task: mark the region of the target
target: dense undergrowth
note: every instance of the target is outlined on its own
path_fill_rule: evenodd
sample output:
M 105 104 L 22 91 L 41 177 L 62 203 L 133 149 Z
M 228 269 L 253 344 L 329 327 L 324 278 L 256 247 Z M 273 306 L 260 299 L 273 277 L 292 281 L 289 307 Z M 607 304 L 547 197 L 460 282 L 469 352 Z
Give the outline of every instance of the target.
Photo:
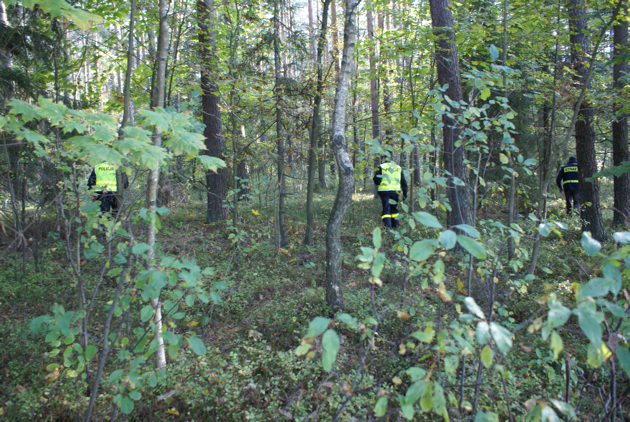
M 304 357 L 295 353 L 314 317 L 336 317 L 324 300 L 325 258 L 324 237 L 325 219 L 334 195 L 329 191 L 317 195 L 316 242 L 310 247 L 301 246 L 305 228 L 299 199 L 288 202 L 289 246 L 278 251 L 274 244 L 273 209 L 246 202 L 235 233 L 233 222 L 208 225 L 202 222 L 203 204 L 192 199 L 176 208 L 163 220 L 159 240 L 163 253 L 215 268 L 210 281 L 226 283 L 219 304 L 196 302 L 183 318 L 166 321 L 174 333 L 194 331 L 208 349 L 200 356 L 184 346 L 170 356 L 166 371 L 155 371 L 144 365 L 144 382 L 129 388 L 142 394 L 130 415 L 115 414 L 118 420 L 230 420 L 372 420 L 383 414 L 381 420 L 400 420 L 404 418 L 396 398 L 408 395 L 413 382 L 432 377 L 441 387 L 450 420 L 472 420 L 480 411 L 489 420 L 521 420 L 537 406 L 544 410 L 553 399 L 570 402 L 582 420 L 598 420 L 604 416 L 603 403 L 610 394 L 610 377 L 605 364 L 597 373 L 588 363 L 588 342 L 573 316 L 558 330 L 563 345 L 558 357 L 538 333 L 550 294 L 566 303 L 575 301 L 574 281 L 584 283 L 597 275 L 596 258 L 587 256 L 581 248 L 578 220 L 570 220 L 566 230 L 543 237 L 539 265 L 534 277 L 523 277 L 523 267 L 529 260 L 532 240 L 523 235 L 511 267 L 505 256 L 504 238 L 489 219 L 480 221 L 481 243 L 496 256 L 493 264 L 475 263 L 470 292 L 488 318 L 514 334 L 514 345 L 507 355 L 494 346 L 490 365 L 472 349 L 461 359 L 457 352 L 475 337 L 474 326 L 465 322 L 469 256 L 464 250 L 439 250 L 427 260 L 427 271 L 414 273 L 398 234 L 384 232 L 380 249 L 387 258 L 378 283 L 370 283 L 370 272 L 357 267 L 361 246 L 373 246 L 373 229 L 379 225 L 378 204 L 368 194 L 357 194 L 343 231 L 344 313 L 361 322 L 357 324 L 330 323 L 340 338 L 339 351 L 330 373 L 321 367 L 322 342 L 316 335 L 307 340 L 314 353 Z M 36 267 L 33 261 L 5 252 L 0 269 L 0 338 L 1 420 L 81 420 L 87 407 L 86 382 L 72 376 L 70 369 L 51 364 L 60 362 L 42 336 L 28 328 L 34 318 L 47 313 L 55 302 L 73 310 L 77 302 L 76 282 L 65 266 L 66 255 L 60 234 L 51 229 Z M 116 368 L 106 367 L 94 416 L 96 420 L 110 420 L 118 387 L 107 380 Z M 82 261 L 87 293 L 91 291 L 104 263 L 95 260 Z M 418 226 L 413 231 L 406 221 L 402 227 L 413 240 L 432 236 L 434 229 Z M 444 263 L 444 291 L 431 282 L 438 259 Z M 116 288 L 115 277 L 104 277 L 103 298 Z M 436 410 L 435 398 L 421 396 L 421 410 Z M 102 327 L 96 324 L 88 334 L 98 346 Z M 444 415 L 417 412 L 416 420 L 442 419 Z M 621 371 L 617 378 L 619 392 L 628 386 L 628 378 Z M 388 412 L 374 407 L 381 397 L 388 398 Z M 525 217 L 518 222 L 524 230 L 537 224 Z M 107 306 L 94 310 L 96 322 L 108 311 Z

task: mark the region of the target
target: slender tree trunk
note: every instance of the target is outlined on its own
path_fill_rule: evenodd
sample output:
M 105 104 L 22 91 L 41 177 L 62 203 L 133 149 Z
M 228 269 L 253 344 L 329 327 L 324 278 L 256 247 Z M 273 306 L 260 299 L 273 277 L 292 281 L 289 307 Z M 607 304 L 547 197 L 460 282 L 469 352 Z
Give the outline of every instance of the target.
M 620 98 L 624 98 L 622 92 L 624 84 L 622 78 L 627 76 L 629 70 L 628 59 L 626 58 L 613 65 L 613 73 L 614 87 L 616 91 L 615 96 L 621 96 L 614 103 L 613 107 L 615 118 L 612 123 L 613 153 L 613 165 L 617 166 L 630 159 L 628 147 L 628 126 L 627 115 L 621 109 L 628 102 Z M 618 226 L 627 227 L 630 223 L 630 173 L 626 173 L 622 175 L 614 177 L 614 202 L 613 227 Z M 616 58 L 628 53 L 628 22 L 619 19 L 614 27 L 614 49 L 613 56 Z M 627 16 L 627 7 L 625 13 Z
M 379 114 L 378 107 L 379 92 L 378 91 L 378 79 L 376 71 L 375 54 L 375 42 L 373 20 L 373 13 L 371 9 L 374 6 L 370 3 L 368 6 L 366 15 L 367 21 L 367 34 L 370 42 L 369 53 L 370 86 L 371 121 L 372 123 L 372 139 L 379 140 L 380 136 Z M 374 158 L 374 164 L 375 170 L 380 164 L 380 157 L 376 156 Z M 374 187 L 374 198 L 378 198 L 378 189 L 376 185 Z
M 586 179 L 591 177 L 598 171 L 595 148 L 595 135 L 593 125 L 594 111 L 589 100 L 585 96 L 579 105 L 579 114 L 575 126 L 576 152 L 578 163 L 579 172 L 582 227 L 583 231 L 590 231 L 593 238 L 601 241 L 606 237 L 601 211 L 599 195 L 599 181 L 587 182 Z M 585 65 L 589 42 L 589 38 L 586 33 L 588 24 L 584 0 L 570 0 L 569 18 L 572 66 L 575 72 L 574 80 L 576 84 L 590 88 L 587 79 L 588 69 Z
M 212 80 L 213 72 L 217 65 L 216 48 L 214 31 L 215 13 L 213 0 L 197 0 L 197 17 L 199 29 L 200 56 L 202 61 L 201 70 L 202 105 L 206 155 L 223 159 L 224 140 L 222 133 L 221 111 L 219 103 L 220 99 L 220 94 L 216 85 Z M 226 169 L 220 169 L 215 172 L 207 171 L 206 176 L 207 202 L 207 212 L 206 221 L 211 222 L 223 220 L 228 216 L 228 209 L 223 206 L 227 195 L 227 178 Z
M 285 218 L 285 205 L 286 185 L 285 170 L 284 131 L 282 119 L 283 115 L 281 105 L 282 98 L 281 97 L 281 62 L 279 46 L 280 27 L 279 0 L 274 0 L 274 59 L 276 103 L 276 127 L 277 149 L 278 206 L 278 215 L 279 247 L 284 247 L 288 244 L 286 229 Z
M 314 26 L 313 9 L 312 4 L 313 0 L 308 0 L 308 11 L 309 33 L 309 50 L 312 60 L 317 60 L 316 52 L 316 48 L 317 42 L 314 35 Z
M 159 0 L 159 29 L 157 51 L 156 80 L 156 84 L 154 88 L 156 107 L 164 107 L 166 83 L 166 67 L 168 38 L 167 16 L 168 6 L 166 0 Z M 162 335 L 162 323 L 161 306 L 159 297 L 150 301 L 155 310 L 155 315 L 154 320 L 156 327 L 156 336 L 159 346 L 156 353 L 157 367 L 162 368 L 166 365 L 165 350 Z M 160 168 L 157 162 L 155 168 L 150 171 L 148 181 L 147 194 L 148 210 L 150 214 L 156 215 L 156 205 Z M 147 270 L 151 269 L 155 253 L 154 248 L 156 240 L 156 228 L 155 223 L 151 222 L 148 227 L 147 234 L 147 243 L 150 247 L 147 253 L 148 258 L 145 266 Z M 155 128 L 153 136 L 154 145 L 158 147 L 162 145 L 162 133 Z
M 13 84 L 9 83 L 3 90 L 2 94 L 2 98 L 0 98 L 0 110 L 4 110 L 6 105 L 13 95 Z M 10 53 L 3 48 L 3 46 L 0 46 L 0 67 L 10 70 L 12 66 Z M 9 25 L 6 12 L 6 8 L 2 0 L 0 0 L 0 27 L 5 27 L 5 29 Z
M 461 110 L 453 104 L 459 104 L 462 99 L 462 89 L 456 42 L 452 16 L 449 0 L 430 0 L 430 8 L 432 20 L 433 32 L 437 38 L 436 45 L 437 73 L 440 86 L 449 85 L 445 93 L 453 103 L 444 102 L 445 106 L 456 116 Z M 442 117 L 443 126 L 444 158 L 444 168 L 448 172 L 447 187 L 447 196 L 451 209 L 447 214 L 447 226 L 451 227 L 460 224 L 468 224 L 472 223 L 471 214 L 471 201 L 467 186 L 458 186 L 453 181 L 455 177 L 467 183 L 467 170 L 464 164 L 464 158 L 465 148 L 460 138 L 461 128 L 457 120 L 444 113 Z
M 339 170 L 339 182 L 336 196 L 327 225 L 326 236 L 326 299 L 329 306 L 334 309 L 340 308 L 343 304 L 343 299 L 341 286 L 342 274 L 342 255 L 340 235 L 343 221 L 351 202 L 354 185 L 354 171 L 351 160 L 348 154 L 345 136 L 346 116 L 346 110 L 351 74 L 350 68 L 352 63 L 357 34 L 356 19 L 356 9 L 360 0 L 346 0 L 344 35 L 344 43 L 341 67 L 335 97 L 333 124 L 333 149 Z
M 320 121 L 320 117 L 321 99 L 323 91 L 323 66 L 322 59 L 326 35 L 328 16 L 328 10 L 331 0 L 324 0 L 323 6 L 321 27 L 317 45 L 317 89 L 315 94 L 313 114 L 311 122 L 310 141 L 308 170 L 307 199 L 306 209 L 307 213 L 307 223 L 304 244 L 309 245 L 313 244 L 314 230 L 314 218 L 313 201 L 315 185 L 315 173 L 317 166 L 317 162 L 316 151 L 319 137 L 321 136 Z

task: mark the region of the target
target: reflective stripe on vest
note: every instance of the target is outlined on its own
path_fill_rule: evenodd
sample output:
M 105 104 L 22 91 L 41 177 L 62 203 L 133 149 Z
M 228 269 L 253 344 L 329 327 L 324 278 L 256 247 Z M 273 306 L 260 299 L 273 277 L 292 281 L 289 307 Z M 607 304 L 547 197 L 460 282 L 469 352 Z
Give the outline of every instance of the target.
M 382 178 L 378 188 L 379 191 L 401 191 L 401 177 L 402 171 L 401 167 L 394 163 L 385 163 L 381 165 L 382 173 Z
M 563 180 L 563 185 L 569 183 L 579 183 L 579 180 L 565 180 L 564 182 Z
M 116 170 L 114 166 L 108 163 L 104 163 L 95 167 L 96 181 L 96 187 L 102 190 L 107 191 L 117 191 L 117 185 Z

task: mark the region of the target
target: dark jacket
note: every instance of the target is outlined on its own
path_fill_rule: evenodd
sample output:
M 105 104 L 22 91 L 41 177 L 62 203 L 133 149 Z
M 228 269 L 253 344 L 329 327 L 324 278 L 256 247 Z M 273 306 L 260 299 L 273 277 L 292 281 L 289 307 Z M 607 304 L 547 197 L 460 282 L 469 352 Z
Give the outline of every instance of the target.
M 407 197 L 408 187 L 406 179 L 404 174 L 404 170 L 402 171 L 401 172 L 401 187 L 403 195 L 403 199 Z M 373 178 L 374 183 L 378 186 L 381 183 L 382 179 L 382 169 L 380 165 L 379 165 L 378 169 L 377 169 Z
M 571 161 L 561 167 L 556 178 L 556 183 L 559 188 L 564 190 L 573 191 L 579 191 L 579 175 L 578 171 L 577 160 Z

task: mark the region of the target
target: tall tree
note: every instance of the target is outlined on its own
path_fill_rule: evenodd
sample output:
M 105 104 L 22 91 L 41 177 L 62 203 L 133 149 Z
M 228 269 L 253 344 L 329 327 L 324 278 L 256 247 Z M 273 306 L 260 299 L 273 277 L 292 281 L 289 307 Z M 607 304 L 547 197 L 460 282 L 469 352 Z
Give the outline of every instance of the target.
M 336 90 L 334 107 L 332 144 L 339 172 L 339 182 L 336 197 L 328 220 L 326 232 L 326 296 L 327 304 L 334 309 L 340 308 L 343 303 L 341 284 L 342 275 L 341 270 L 342 257 L 340 236 L 342 223 L 351 202 L 354 185 L 354 170 L 351 159 L 348 153 L 345 135 L 346 123 L 346 111 L 351 75 L 351 67 L 357 35 L 356 18 L 356 9 L 360 0 L 346 0 L 344 32 L 344 43 L 341 66 Z
M 321 27 L 317 45 L 317 86 L 314 101 L 313 115 L 311 119 L 310 144 L 308 155 L 308 166 L 307 199 L 306 207 L 307 215 L 307 223 L 304 244 L 309 245 L 313 243 L 314 221 L 313 200 L 315 184 L 315 173 L 317 166 L 317 157 L 316 152 L 319 138 L 321 137 L 321 119 L 320 114 L 324 80 L 323 75 L 323 64 L 322 60 L 327 28 L 328 14 L 328 10 L 331 0 L 324 0 L 323 5 Z
M 379 114 L 378 107 L 379 94 L 378 87 L 378 79 L 376 70 L 375 55 L 375 44 L 373 14 L 372 9 L 371 11 L 372 5 L 371 2 L 368 6 L 366 15 L 367 21 L 367 32 L 370 43 L 368 60 L 369 58 L 370 90 L 371 120 L 372 126 L 372 139 L 378 140 L 380 136 Z M 374 167 L 377 168 L 380 164 L 380 157 L 374 157 Z M 378 199 L 378 191 L 376 186 L 374 186 L 374 197 Z
M 471 223 L 471 201 L 467 186 L 463 186 L 454 183 L 455 177 L 465 182 L 467 178 L 467 171 L 464 164 L 465 146 L 460 139 L 461 128 L 457 119 L 457 115 L 460 111 L 459 105 L 462 100 L 462 88 L 458 57 L 457 46 L 450 4 L 449 0 L 430 0 L 430 9 L 433 31 L 437 38 L 435 49 L 438 79 L 440 86 L 448 85 L 445 94 L 451 101 L 445 99 L 444 104 L 449 112 L 442 114 L 443 130 L 443 156 L 444 168 L 447 172 L 447 196 L 451 209 L 447 214 L 447 226 L 452 226 Z
M 166 0 L 159 0 L 159 27 L 157 51 L 156 82 L 154 89 L 156 103 L 155 107 L 164 107 L 166 83 L 166 69 L 168 37 L 167 14 L 168 9 Z M 156 327 L 156 336 L 159 346 L 156 352 L 157 368 L 163 368 L 166 364 L 164 341 L 161 334 L 162 330 L 162 322 L 161 305 L 158 297 L 150 301 L 155 310 L 154 320 Z M 155 168 L 151 170 L 148 179 L 147 194 L 148 210 L 151 215 L 156 215 L 156 206 L 160 169 L 159 163 L 156 162 Z M 153 221 L 148 225 L 147 239 L 147 243 L 150 247 L 147 253 L 148 258 L 146 264 L 147 271 L 151 268 L 155 252 L 154 247 L 156 240 L 156 226 Z M 162 144 L 162 134 L 157 128 L 154 129 L 153 140 L 155 146 L 160 147 Z
M 274 0 L 274 62 L 276 103 L 275 107 L 276 113 L 276 130 L 277 152 L 278 203 L 277 223 L 278 237 L 278 247 L 284 247 L 288 244 L 285 220 L 285 202 L 286 188 L 285 165 L 284 135 L 283 116 L 281 104 L 282 98 L 281 94 L 282 90 L 282 80 L 281 63 L 279 43 L 280 31 L 280 21 L 279 4 L 280 0 Z
M 628 147 L 628 126 L 627 115 L 622 109 L 628 102 L 623 99 L 624 78 L 628 75 L 629 68 L 627 56 L 628 52 L 628 26 L 627 9 L 622 11 L 613 28 L 614 36 L 613 55 L 616 61 L 613 66 L 613 76 L 616 100 L 613 107 L 614 117 L 612 124 L 613 164 L 617 166 L 630 159 Z M 627 226 L 630 222 L 630 172 L 614 177 L 614 197 L 613 226 Z
M 592 237 L 600 241 L 604 239 L 605 233 L 600 204 L 599 193 L 599 181 L 586 182 L 586 179 L 592 177 L 597 171 L 597 165 L 595 147 L 595 135 L 593 124 L 594 110 L 586 95 L 579 105 L 579 114 L 575 126 L 576 153 L 580 177 L 580 201 L 582 205 L 581 215 L 582 219 L 582 230 L 591 232 Z M 589 38 L 587 34 L 588 24 L 584 0 L 570 0 L 569 11 L 569 22 L 572 66 L 574 71 L 574 81 L 579 85 L 589 90 L 589 83 L 587 79 L 588 69 L 585 65 L 589 44 Z
M 223 141 L 219 89 L 212 79 L 212 72 L 217 67 L 216 45 L 214 27 L 216 19 L 213 0 L 197 0 L 197 22 L 199 29 L 198 37 L 200 45 L 201 69 L 202 107 L 206 151 L 206 155 L 223 159 L 224 139 Z M 227 177 L 225 169 L 220 169 L 216 172 L 207 171 L 206 176 L 207 202 L 207 210 L 206 221 L 211 222 L 225 219 L 229 212 L 224 206 L 224 202 L 227 196 Z

